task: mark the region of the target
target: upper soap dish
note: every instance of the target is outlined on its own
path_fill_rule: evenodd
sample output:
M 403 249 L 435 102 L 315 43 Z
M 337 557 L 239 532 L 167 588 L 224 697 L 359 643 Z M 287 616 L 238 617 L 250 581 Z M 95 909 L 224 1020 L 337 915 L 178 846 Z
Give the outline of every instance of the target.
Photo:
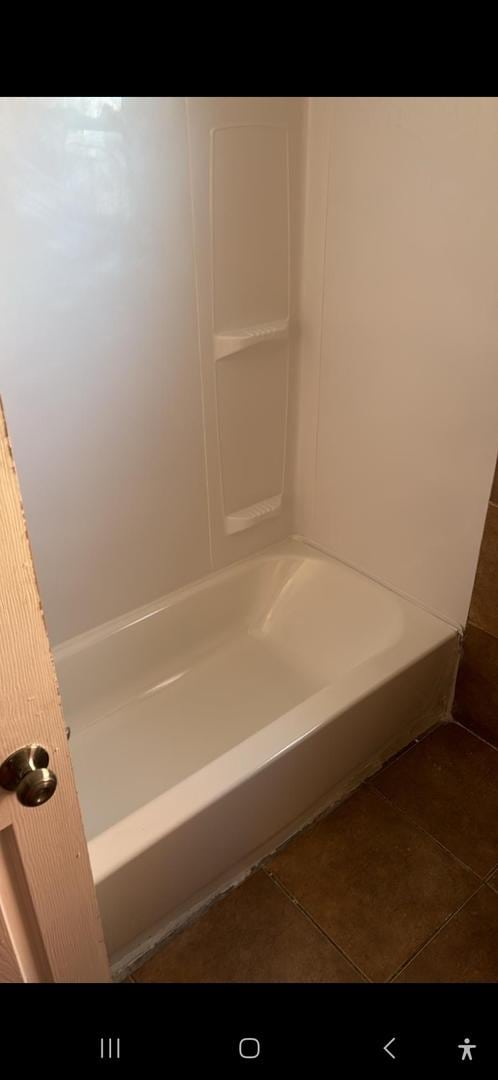
M 289 319 L 268 323 L 258 324 L 243 328 L 220 332 L 214 334 L 214 357 L 216 361 L 261 343 L 287 340 L 289 331 Z

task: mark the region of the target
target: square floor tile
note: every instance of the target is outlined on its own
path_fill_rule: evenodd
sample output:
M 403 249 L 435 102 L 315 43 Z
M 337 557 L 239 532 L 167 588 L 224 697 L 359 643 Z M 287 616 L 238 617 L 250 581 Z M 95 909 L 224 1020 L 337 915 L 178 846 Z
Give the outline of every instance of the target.
M 386 770 L 371 778 L 370 783 L 410 816 L 478 874 L 484 877 L 498 861 L 498 752 L 456 724 L 450 723 L 441 726 Z
M 395 981 L 404 983 L 413 982 L 428 983 L 439 982 L 458 983 L 498 981 L 498 895 L 485 884 L 407 967 L 403 970 Z
M 361 982 L 361 977 L 341 954 L 262 871 L 258 871 L 215 904 L 193 924 L 179 933 L 133 975 L 137 982 L 171 983 L 268 982 Z
M 412 956 L 452 912 L 456 910 L 479 884 L 476 876 L 464 868 L 371 788 L 364 786 L 314 827 L 295 838 L 267 863 L 268 867 L 325 931 L 365 974 L 377 982 L 387 980 Z

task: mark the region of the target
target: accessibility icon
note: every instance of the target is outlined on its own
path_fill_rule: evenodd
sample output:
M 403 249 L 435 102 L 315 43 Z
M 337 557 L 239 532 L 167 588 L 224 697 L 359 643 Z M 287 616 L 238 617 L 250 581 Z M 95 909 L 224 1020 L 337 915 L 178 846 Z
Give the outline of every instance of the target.
M 458 1048 L 462 1051 L 462 1055 L 461 1060 L 464 1061 L 466 1060 L 471 1061 L 473 1060 L 472 1055 L 472 1051 L 476 1049 L 476 1044 L 471 1044 L 468 1037 L 464 1039 L 463 1044 L 458 1044 Z

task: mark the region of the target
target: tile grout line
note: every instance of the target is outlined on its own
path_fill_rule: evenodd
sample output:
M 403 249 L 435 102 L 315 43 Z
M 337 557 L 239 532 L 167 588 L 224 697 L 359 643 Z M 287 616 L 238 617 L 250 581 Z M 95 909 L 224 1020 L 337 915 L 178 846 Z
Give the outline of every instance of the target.
M 373 983 L 371 979 L 345 951 L 327 933 L 306 909 L 302 905 L 297 899 L 270 870 L 262 867 L 263 871 L 274 885 L 279 888 L 285 897 L 289 900 L 320 934 L 330 944 L 335 948 L 352 967 L 356 970 L 359 975 L 369 983 Z
M 496 640 L 497 635 L 482 626 L 472 618 L 471 618 L 469 614 L 465 628 L 465 632 L 469 626 L 477 630 L 481 633 Z M 498 510 L 498 503 L 497 508 Z
M 428 939 L 413 954 L 386 982 L 392 983 L 442 932 L 449 924 L 478 893 L 485 886 L 485 882 L 480 881 L 477 887 L 454 912 L 452 912 Z
M 372 784 L 373 791 L 388 803 L 391 807 L 424 835 L 431 840 L 462 867 L 479 880 L 480 884 L 485 882 L 486 876 L 481 875 L 447 847 L 423 826 L 418 823 L 405 809 L 399 806 L 383 792 L 377 788 Z M 493 871 L 488 871 L 487 875 Z
M 460 720 L 454 719 L 451 721 L 454 723 L 467 733 L 477 739 L 496 752 L 498 752 L 498 747 L 490 742 L 483 736 L 468 728 Z
M 493 867 L 489 872 L 484 879 L 485 883 L 489 883 L 490 880 L 498 870 L 498 863 L 493 866 Z

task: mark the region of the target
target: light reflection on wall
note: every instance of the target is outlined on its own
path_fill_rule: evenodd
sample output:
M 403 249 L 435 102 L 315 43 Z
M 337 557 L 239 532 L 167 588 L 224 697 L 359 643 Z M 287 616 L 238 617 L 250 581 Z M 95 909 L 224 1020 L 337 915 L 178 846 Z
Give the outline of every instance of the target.
M 100 117 L 107 108 L 116 113 L 121 111 L 122 107 L 122 97 L 64 97 L 60 99 L 62 108 L 75 110 L 82 115 L 94 118 Z
M 129 136 L 128 109 L 134 107 L 128 98 L 93 97 L 21 97 L 0 99 L 0 232 L 5 240 L 0 255 L 0 275 L 9 285 L 0 290 L 0 316 L 15 341 L 18 336 L 20 312 L 31 312 L 38 327 L 43 313 L 59 313 L 83 302 L 97 304 L 102 288 L 102 274 L 120 289 L 130 268 L 129 250 L 135 251 L 137 234 L 131 226 L 136 216 L 136 184 L 133 173 L 132 156 L 137 150 Z M 16 281 L 15 302 L 7 301 Z
M 122 127 L 122 97 L 82 97 L 78 98 L 60 98 L 55 107 L 64 111 L 65 139 L 64 143 L 65 157 L 63 184 L 66 195 L 88 214 L 107 217 L 129 218 L 130 204 L 127 162 Z

